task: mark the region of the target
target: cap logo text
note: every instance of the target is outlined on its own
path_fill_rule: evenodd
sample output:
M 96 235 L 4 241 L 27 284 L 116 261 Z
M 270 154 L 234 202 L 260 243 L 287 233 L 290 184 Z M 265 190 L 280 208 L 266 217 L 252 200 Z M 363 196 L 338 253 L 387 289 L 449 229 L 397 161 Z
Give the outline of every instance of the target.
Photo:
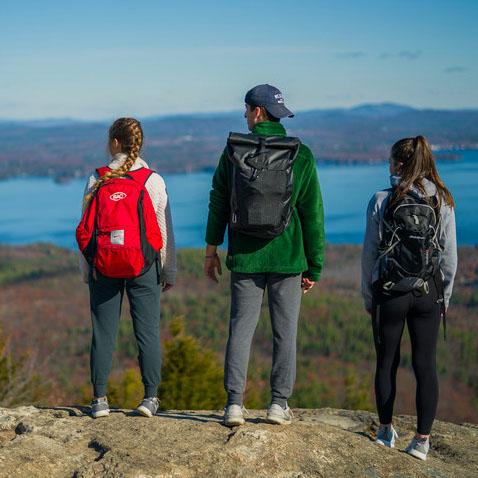
M 274 96 L 277 101 L 277 103 L 283 104 L 284 102 L 283 95 L 280 93 L 276 94 Z

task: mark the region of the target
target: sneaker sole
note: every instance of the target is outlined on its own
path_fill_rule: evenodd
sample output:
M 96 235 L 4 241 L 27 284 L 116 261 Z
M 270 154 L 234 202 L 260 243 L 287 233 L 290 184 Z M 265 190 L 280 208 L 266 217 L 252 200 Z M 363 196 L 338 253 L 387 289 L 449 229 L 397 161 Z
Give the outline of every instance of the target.
M 246 420 L 239 418 L 235 418 L 237 419 L 232 418 L 232 419 L 225 420 L 223 421 L 224 425 L 228 427 L 239 426 L 244 425 L 245 421 Z
M 143 416 L 150 418 L 154 415 L 152 413 L 150 410 L 145 407 L 141 406 L 139 406 L 136 410 Z
M 389 442 L 378 439 L 376 439 L 375 442 L 380 445 L 383 446 L 391 448 L 394 448 L 394 442 Z
M 412 456 L 423 461 L 426 461 L 427 457 L 427 455 L 413 449 L 411 450 L 406 450 L 407 453 Z
M 287 420 L 277 417 L 268 417 L 270 416 L 266 417 L 266 422 L 270 424 L 281 425 L 290 425 L 292 422 L 292 420 Z
M 98 418 L 107 416 L 111 413 L 110 412 L 109 410 L 102 410 L 104 411 L 99 411 L 91 414 L 93 418 Z

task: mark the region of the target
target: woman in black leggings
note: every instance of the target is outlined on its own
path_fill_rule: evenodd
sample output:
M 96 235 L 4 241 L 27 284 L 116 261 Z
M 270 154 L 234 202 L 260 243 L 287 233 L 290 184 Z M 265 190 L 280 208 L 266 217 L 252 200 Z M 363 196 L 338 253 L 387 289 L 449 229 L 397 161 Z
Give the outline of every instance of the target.
M 417 382 L 416 398 L 417 416 L 417 433 L 405 451 L 416 457 L 425 460 L 429 449 L 429 437 L 437 408 L 439 387 L 436 366 L 436 347 L 441 319 L 447 308 L 450 300 L 457 263 L 456 233 L 453 198 L 438 174 L 429 144 L 423 136 L 401 139 L 393 145 L 390 157 L 391 188 L 376 193 L 370 201 L 367 212 L 367 225 L 362 256 L 362 291 L 366 308 L 372 317 L 377 360 L 375 383 L 376 401 L 380 423 L 376 442 L 393 448 L 397 435 L 392 423 L 393 408 L 396 392 L 396 376 L 400 360 L 400 343 L 406 322 L 411 339 L 413 368 Z

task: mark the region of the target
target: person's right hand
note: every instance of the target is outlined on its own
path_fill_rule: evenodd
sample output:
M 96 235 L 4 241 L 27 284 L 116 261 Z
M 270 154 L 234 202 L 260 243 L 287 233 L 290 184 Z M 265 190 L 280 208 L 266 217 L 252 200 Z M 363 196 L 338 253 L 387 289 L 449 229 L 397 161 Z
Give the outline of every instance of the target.
M 205 258 L 204 271 L 206 276 L 213 281 L 217 283 L 219 282 L 216 273 L 216 269 L 218 274 L 218 275 L 222 275 L 222 271 L 221 262 L 218 254 L 214 254 Z

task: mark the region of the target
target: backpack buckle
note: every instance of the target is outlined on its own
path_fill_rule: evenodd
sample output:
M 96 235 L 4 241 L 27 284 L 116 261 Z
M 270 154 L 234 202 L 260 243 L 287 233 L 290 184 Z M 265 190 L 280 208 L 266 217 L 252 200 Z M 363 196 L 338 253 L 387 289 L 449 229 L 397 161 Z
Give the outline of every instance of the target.
M 424 294 L 429 294 L 429 286 L 428 281 L 425 281 L 423 284 L 423 291 L 426 293 Z
M 389 281 L 383 284 L 383 289 L 386 291 L 391 291 L 393 287 L 395 284 L 393 282 Z

